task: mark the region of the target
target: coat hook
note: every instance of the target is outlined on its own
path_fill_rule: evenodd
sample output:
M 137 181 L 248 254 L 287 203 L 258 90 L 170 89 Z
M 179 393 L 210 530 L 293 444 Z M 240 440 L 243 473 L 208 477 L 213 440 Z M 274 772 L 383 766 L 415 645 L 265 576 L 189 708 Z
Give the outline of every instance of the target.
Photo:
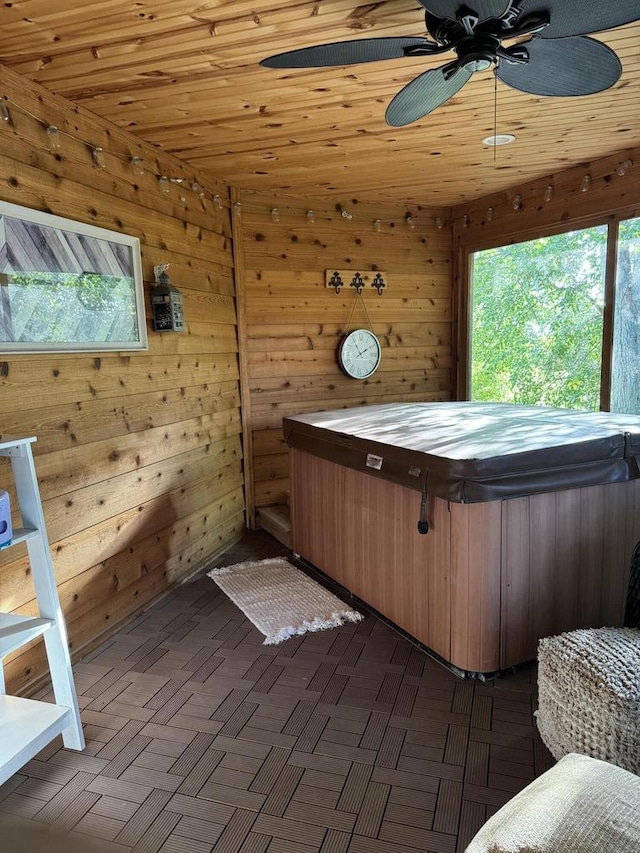
M 378 296 L 381 296 L 386 285 L 385 281 L 380 273 L 376 273 L 376 274 L 371 284 L 377 291 Z
M 338 271 L 334 271 L 329 281 L 329 286 L 335 287 L 335 292 L 337 295 L 340 291 L 340 289 L 345 285 Z
M 364 280 L 359 272 L 356 272 L 350 286 L 355 288 L 358 295 L 360 295 L 365 284 Z

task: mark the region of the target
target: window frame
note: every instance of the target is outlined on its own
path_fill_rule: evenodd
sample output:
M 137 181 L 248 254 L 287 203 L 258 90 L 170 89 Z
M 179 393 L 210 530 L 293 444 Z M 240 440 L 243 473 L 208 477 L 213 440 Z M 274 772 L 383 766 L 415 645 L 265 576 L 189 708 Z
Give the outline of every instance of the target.
M 607 252 L 605 266 L 601 372 L 600 381 L 600 411 L 610 411 L 612 356 L 614 327 L 619 224 L 623 221 L 636 218 L 640 215 L 637 209 L 626 209 L 612 214 L 603 214 L 574 218 L 569 221 L 537 228 L 516 229 L 506 237 L 487 239 L 473 239 L 457 247 L 455 258 L 457 285 L 454 291 L 455 306 L 454 343 L 456 354 L 454 385 L 457 400 L 471 400 L 471 357 L 473 256 L 477 252 L 598 226 L 607 226 Z
M 140 240 L 136 237 L 96 226 L 6 202 L 0 200 L 0 218 L 5 217 L 25 223 L 43 226 L 65 234 L 70 233 L 125 247 L 128 251 L 133 281 L 133 293 L 135 308 L 135 328 L 138 336 L 137 340 L 123 341 L 64 341 L 56 342 L 48 340 L 22 342 L 18 341 L 0 341 L 0 354 L 42 354 L 64 352 L 68 353 L 87 352 L 115 352 L 144 351 L 148 349 L 144 288 L 141 258 Z M 52 269 L 47 271 L 55 273 L 64 271 Z M 97 275 L 107 274 L 96 270 Z

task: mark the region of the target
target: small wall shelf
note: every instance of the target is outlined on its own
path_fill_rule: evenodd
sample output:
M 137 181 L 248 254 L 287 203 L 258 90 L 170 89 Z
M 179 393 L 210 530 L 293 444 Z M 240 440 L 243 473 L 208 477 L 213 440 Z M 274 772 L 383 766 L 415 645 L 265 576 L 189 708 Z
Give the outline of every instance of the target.
M 9 547 L 22 542 L 26 543 L 40 616 L 34 617 L 0 612 L 0 785 L 6 781 L 55 737 L 62 733 L 64 746 L 81 751 L 85 745 L 67 641 L 66 629 L 59 601 L 31 447 L 35 437 L 15 438 L 4 436 L 0 441 L 0 457 L 8 457 L 11 462 L 23 527 L 15 530 Z M 56 704 L 6 695 L 2 663 L 6 655 L 41 635 L 44 639 Z

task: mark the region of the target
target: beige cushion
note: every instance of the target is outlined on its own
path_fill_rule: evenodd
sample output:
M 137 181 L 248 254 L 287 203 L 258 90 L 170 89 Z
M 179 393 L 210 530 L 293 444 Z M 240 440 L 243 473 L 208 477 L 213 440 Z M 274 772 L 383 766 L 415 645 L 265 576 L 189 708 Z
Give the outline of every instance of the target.
M 638 853 L 640 849 L 640 778 L 616 766 L 582 755 L 571 753 L 562 758 L 557 764 L 525 788 L 497 812 L 480 830 L 466 849 L 466 853 Z

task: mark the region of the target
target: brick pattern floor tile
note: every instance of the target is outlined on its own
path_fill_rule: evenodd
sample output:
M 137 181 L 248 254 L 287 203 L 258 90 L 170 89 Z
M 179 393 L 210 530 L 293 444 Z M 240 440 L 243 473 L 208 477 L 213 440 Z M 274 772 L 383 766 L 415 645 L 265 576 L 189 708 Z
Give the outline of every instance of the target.
M 95 838 L 119 853 L 447 853 L 462 853 L 475 832 L 495 810 L 554 763 L 534 728 L 536 674 L 533 666 L 488 682 L 459 679 L 371 614 L 360 623 L 291 639 L 275 647 L 262 646 L 262 637 L 209 578 L 201 576 L 177 589 L 74 667 L 89 749 L 83 754 L 66 751 L 58 738 L 0 788 L 0 830 L 6 818 L 49 824 L 77 839 Z M 253 532 L 216 562 L 219 566 L 288 553 L 264 532 Z

